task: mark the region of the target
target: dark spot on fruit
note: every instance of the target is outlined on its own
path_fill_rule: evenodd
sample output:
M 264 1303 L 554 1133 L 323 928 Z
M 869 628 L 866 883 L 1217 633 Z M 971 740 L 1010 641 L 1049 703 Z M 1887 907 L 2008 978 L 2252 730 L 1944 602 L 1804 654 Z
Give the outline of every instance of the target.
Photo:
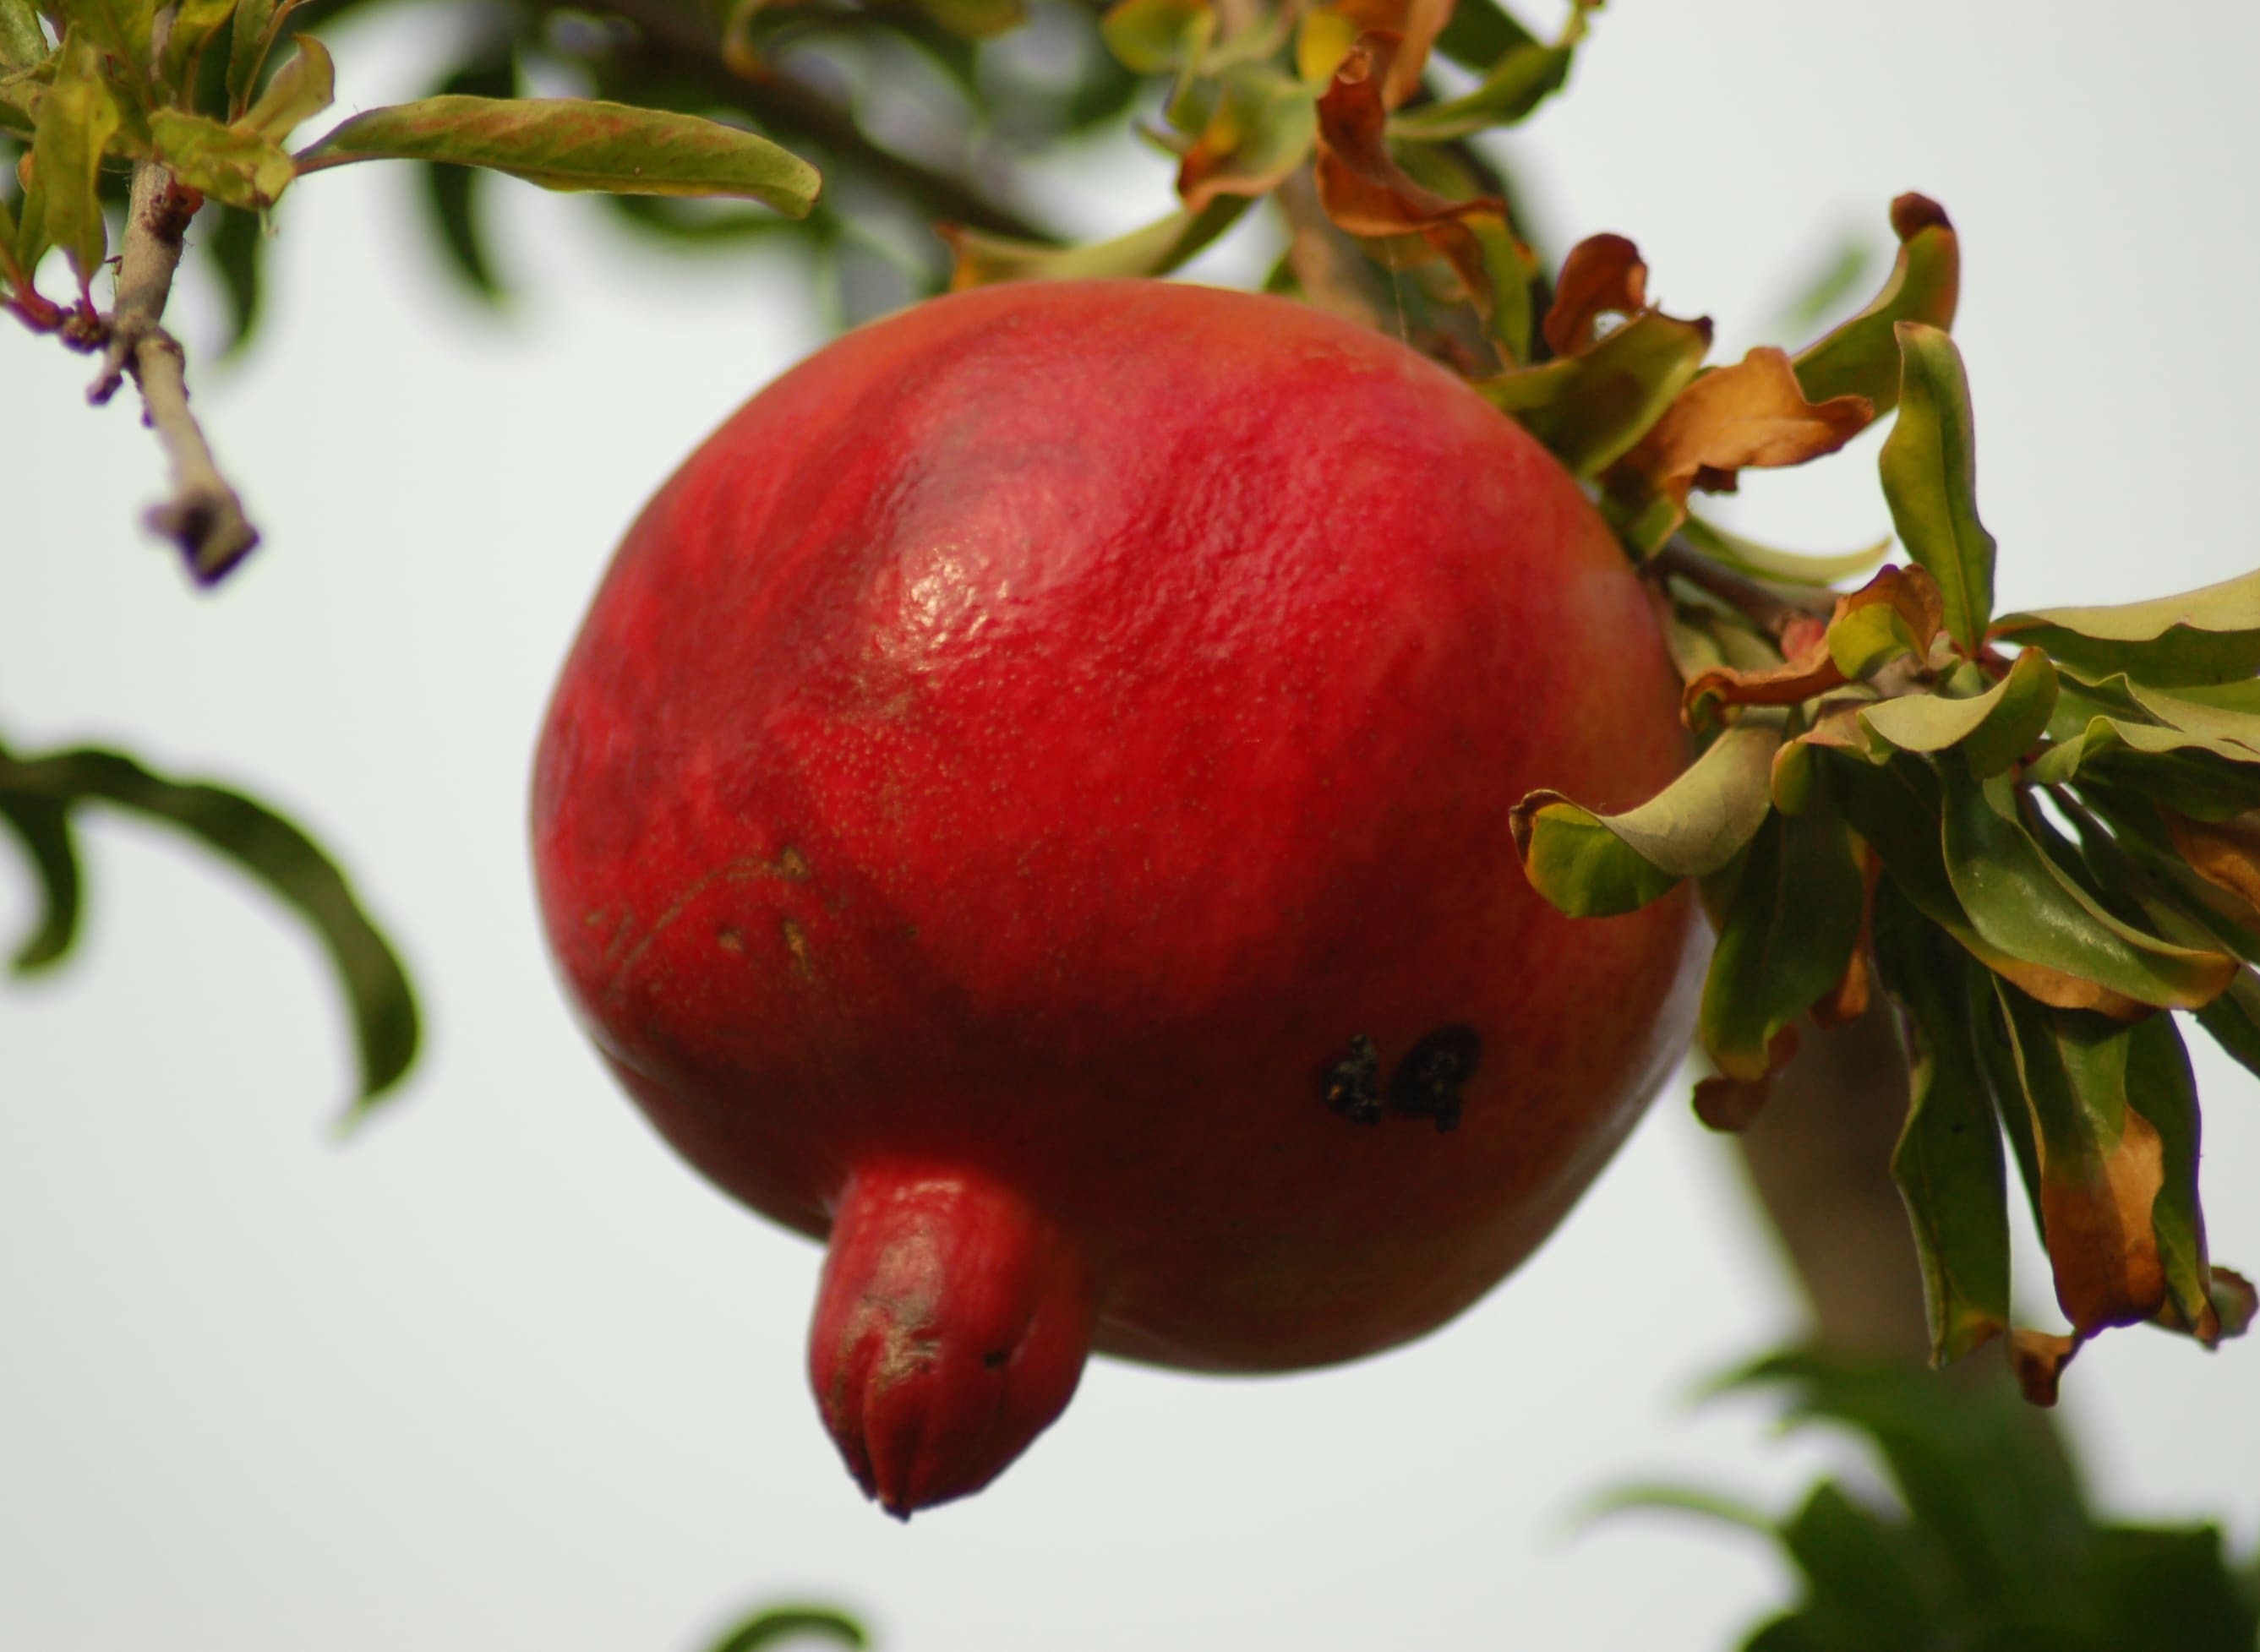
M 1462 1023 L 1441 1027 L 1420 1040 L 1397 1067 L 1387 1087 L 1389 1109 L 1404 1116 L 1431 1118 L 1439 1132 L 1455 1129 L 1462 1117 L 1463 1088 L 1475 1072 L 1481 1055 L 1481 1040 L 1473 1028 Z
M 741 932 L 733 927 L 726 926 L 717 929 L 715 939 L 719 947 L 726 951 L 741 954 L 744 950 L 744 940 Z
M 993 1349 L 983 1354 L 983 1362 L 984 1368 L 991 1370 L 1002 1369 L 1009 1360 L 1010 1349 Z
M 1379 1060 L 1372 1038 L 1360 1033 L 1351 1039 L 1346 1054 L 1324 1069 L 1320 1081 L 1321 1095 L 1327 1108 L 1354 1123 L 1368 1125 L 1378 1124 L 1382 1115 L 1379 1085 Z

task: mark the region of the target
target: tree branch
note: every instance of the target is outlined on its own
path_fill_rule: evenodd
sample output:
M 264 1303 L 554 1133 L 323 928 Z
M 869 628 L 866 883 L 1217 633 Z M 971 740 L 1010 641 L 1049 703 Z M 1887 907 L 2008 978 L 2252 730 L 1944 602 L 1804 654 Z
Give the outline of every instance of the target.
M 147 514 L 149 525 L 179 546 L 197 582 L 208 584 L 220 578 L 260 542 L 232 487 L 226 482 L 189 405 L 182 348 L 161 325 L 189 224 L 202 204 L 200 196 L 179 184 L 161 164 L 143 161 L 134 168 L 112 309 L 100 370 L 88 394 L 94 405 L 106 404 L 130 374 L 142 394 L 146 424 L 156 433 L 171 464 L 172 495 Z
M 1805 603 L 1788 598 L 1705 554 L 1682 535 L 1675 533 L 1648 559 L 1647 567 L 1665 576 L 1680 578 L 1744 615 L 1779 640 L 1792 622 L 1827 619 L 1834 610 L 1834 592 L 1820 594 Z

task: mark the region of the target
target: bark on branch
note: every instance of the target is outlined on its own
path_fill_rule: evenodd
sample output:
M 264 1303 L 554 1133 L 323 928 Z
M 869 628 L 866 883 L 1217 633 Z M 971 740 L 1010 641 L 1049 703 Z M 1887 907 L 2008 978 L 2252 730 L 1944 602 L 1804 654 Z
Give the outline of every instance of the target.
M 122 254 L 101 368 L 88 397 L 97 406 L 107 403 L 129 375 L 140 390 L 147 423 L 157 434 L 171 466 L 172 495 L 148 512 L 149 526 L 180 547 L 194 579 L 208 584 L 220 578 L 260 542 L 234 490 L 225 479 L 190 405 L 182 347 L 161 325 L 189 225 L 202 201 L 158 163 L 141 162 L 133 172 Z

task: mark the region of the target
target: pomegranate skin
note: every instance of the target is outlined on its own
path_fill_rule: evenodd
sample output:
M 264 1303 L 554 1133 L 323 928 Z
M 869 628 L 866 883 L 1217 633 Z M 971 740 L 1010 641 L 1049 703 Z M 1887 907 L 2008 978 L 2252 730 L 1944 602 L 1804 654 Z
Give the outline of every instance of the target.
M 562 671 L 538 750 L 533 807 L 535 867 L 546 931 L 570 998 L 604 1055 L 659 1130 L 704 1174 L 758 1212 L 819 1239 L 883 1205 L 917 1254 L 1021 1266 L 1041 1296 L 1013 1311 L 1122 1356 L 1209 1371 L 1286 1370 L 1367 1355 L 1429 1331 L 1479 1297 L 1542 1241 L 1617 1147 L 1686 1043 L 1706 940 L 1684 895 L 1614 919 L 1565 919 L 1534 894 L 1514 862 L 1508 807 L 1541 784 L 1610 809 L 1653 795 L 1684 765 L 1676 678 L 1641 586 L 1598 515 L 1549 454 L 1455 378 L 1390 340 L 1281 299 L 1160 282 L 1073 282 L 984 289 L 920 305 L 833 343 L 746 404 L 666 483 L 626 535 Z M 854 1419 L 886 1411 L 841 1374 L 964 1370 L 974 1333 L 926 1301 L 913 1337 L 875 1355 L 857 1305 L 887 1300 L 905 1253 L 867 1239 L 827 1269 L 811 1363 L 820 1405 L 858 1478 L 897 1512 L 975 1489 L 1064 1405 L 1083 1353 L 1020 1398 L 994 1461 L 880 1486 Z M 1439 1032 L 1480 1048 L 1452 1130 L 1397 1112 L 1362 1125 L 1328 1109 L 1327 1089 L 1370 1040 L 1381 1091 Z M 922 1402 L 953 1438 L 1005 1401 L 952 1377 Z

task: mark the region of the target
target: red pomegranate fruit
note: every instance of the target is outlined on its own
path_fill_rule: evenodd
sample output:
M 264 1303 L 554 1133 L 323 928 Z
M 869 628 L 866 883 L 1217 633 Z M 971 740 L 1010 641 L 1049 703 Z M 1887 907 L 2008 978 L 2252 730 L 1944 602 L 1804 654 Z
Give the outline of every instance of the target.
M 820 1412 L 863 1490 L 898 1514 L 977 1491 L 1062 1412 L 1091 1351 L 1207 1371 L 1273 1371 L 1348 1360 L 1421 1335 L 1471 1304 L 1544 1239 L 1621 1140 L 1684 1044 L 1703 940 L 1683 898 L 1614 919 L 1569 921 L 1533 894 L 1514 862 L 1509 805 L 1540 783 L 1612 807 L 1652 795 L 1684 763 L 1676 680 L 1636 576 L 1586 497 L 1536 443 L 1453 375 L 1391 340 L 1282 299 L 1156 282 L 1005 286 L 926 303 L 833 343 L 752 399 L 695 453 L 629 530 L 562 671 L 539 749 L 532 813 L 541 911 L 567 988 L 604 1056 L 665 1138 L 729 1194 L 828 1246 L 808 1356 Z

